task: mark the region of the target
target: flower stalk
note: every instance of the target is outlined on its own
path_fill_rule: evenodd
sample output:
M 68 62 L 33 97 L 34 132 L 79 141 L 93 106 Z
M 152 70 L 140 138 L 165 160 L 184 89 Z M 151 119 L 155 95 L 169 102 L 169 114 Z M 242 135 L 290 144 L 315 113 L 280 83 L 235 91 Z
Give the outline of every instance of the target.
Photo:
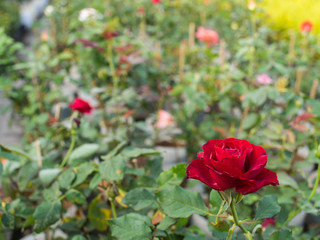
M 234 220 L 234 224 L 240 228 L 244 233 L 245 237 L 247 240 L 251 240 L 253 239 L 251 233 L 243 227 L 239 220 L 235 207 L 235 202 L 234 198 L 232 198 L 230 206 L 232 213 L 233 218 Z

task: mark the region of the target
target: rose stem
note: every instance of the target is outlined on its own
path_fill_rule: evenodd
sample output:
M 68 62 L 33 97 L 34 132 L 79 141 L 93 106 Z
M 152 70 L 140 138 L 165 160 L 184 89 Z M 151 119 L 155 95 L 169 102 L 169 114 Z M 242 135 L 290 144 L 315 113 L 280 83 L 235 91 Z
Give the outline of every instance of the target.
M 318 81 L 316 78 L 313 82 L 312 87 L 310 93 L 310 98 L 313 99 L 314 99 L 316 95 L 316 91 L 318 86 Z
M 220 43 L 219 54 L 219 62 L 221 71 L 224 70 L 222 69 L 225 63 L 225 47 L 226 43 L 224 39 L 221 39 Z
M 60 168 L 63 168 L 67 161 L 75 145 L 76 139 L 76 131 L 74 130 L 72 130 L 71 135 L 72 133 L 72 137 L 71 144 L 67 153 L 60 166 Z
M 72 137 L 70 146 L 67 153 L 60 166 L 60 168 L 63 168 L 67 161 L 71 153 L 74 148 L 76 140 L 77 130 L 76 132 L 76 127 L 74 127 L 73 120 L 73 119 L 77 117 L 74 116 L 78 116 L 77 115 L 76 111 L 71 117 L 71 122 L 73 126 L 73 129 L 72 127 L 71 133 Z
M 231 240 L 232 238 L 233 233 L 236 226 L 236 224 L 232 224 L 234 225 L 229 229 L 228 234 L 226 240 Z
M 300 67 L 297 71 L 296 76 L 295 88 L 294 89 L 294 90 L 297 95 L 300 91 L 300 87 L 302 79 L 302 75 L 303 71 Z
M 189 41 L 188 43 L 190 48 L 194 47 L 195 39 L 195 22 L 194 24 L 193 22 L 189 24 Z
M 250 109 L 249 105 L 245 107 L 243 114 L 241 118 L 240 127 L 239 125 L 238 133 L 236 134 L 240 134 L 241 133 L 243 129 L 243 125 L 244 121 L 248 114 Z
M 185 54 L 186 46 L 184 42 L 181 42 L 179 50 L 179 78 L 181 83 L 183 80 L 184 74 L 185 58 Z
M 40 90 L 40 86 L 37 78 L 34 74 L 32 77 L 32 83 L 35 89 L 37 100 L 38 100 L 39 110 L 41 113 L 45 111 L 44 110 L 42 100 L 42 95 Z
M 318 163 L 317 175 L 315 183 L 312 191 L 308 198 L 308 201 L 310 201 L 314 195 L 318 186 L 320 177 L 320 158 L 319 149 L 318 150 L 319 146 L 318 146 L 316 151 L 316 155 L 319 160 Z
M 115 67 L 113 61 L 112 44 L 112 38 L 110 39 L 108 39 L 107 50 L 107 55 L 110 68 L 112 76 L 113 82 L 114 92 L 115 96 L 117 91 L 118 85 L 118 79 L 115 72 Z
M 42 166 L 42 158 L 41 149 L 41 145 L 39 140 L 37 140 L 36 143 L 36 149 L 38 164 L 41 169 Z
M 232 198 L 230 206 L 231 207 L 232 215 L 234 220 L 234 224 L 236 225 L 243 231 L 246 238 L 246 239 L 251 240 L 252 238 L 251 234 L 243 227 L 239 221 L 238 216 L 236 211 L 235 206 L 234 198 Z
M 111 207 L 113 218 L 117 218 L 117 214 L 115 208 L 114 202 L 114 198 L 112 198 L 110 202 L 111 206 Z
M 316 151 L 316 155 L 319 160 L 318 163 L 317 175 L 315 183 L 312 191 L 308 198 L 308 201 L 310 201 L 313 197 L 315 193 L 318 186 L 319 181 L 320 177 L 320 154 L 318 149 L 319 147 L 317 143 L 314 145 L 318 146 L 318 147 Z M 290 215 L 284 224 L 285 225 L 289 223 L 296 215 L 300 213 L 302 209 L 301 208 L 301 207 L 297 209 L 297 210 L 290 214 Z
M 289 60 L 288 62 L 289 68 L 292 64 L 293 59 L 294 61 L 295 53 L 295 35 L 293 31 L 290 34 L 289 52 L 289 57 L 288 55 Z

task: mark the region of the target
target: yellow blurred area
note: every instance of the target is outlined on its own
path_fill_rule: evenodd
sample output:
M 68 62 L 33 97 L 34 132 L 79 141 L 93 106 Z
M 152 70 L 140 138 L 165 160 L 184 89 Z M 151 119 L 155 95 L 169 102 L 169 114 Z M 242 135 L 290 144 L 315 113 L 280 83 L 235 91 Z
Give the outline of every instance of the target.
M 301 23 L 307 20 L 311 21 L 313 24 L 313 28 L 312 33 L 320 33 L 320 0 L 261 0 L 260 4 L 266 11 L 268 15 L 267 21 L 272 24 L 275 28 L 280 29 L 295 29 L 300 31 L 300 27 Z

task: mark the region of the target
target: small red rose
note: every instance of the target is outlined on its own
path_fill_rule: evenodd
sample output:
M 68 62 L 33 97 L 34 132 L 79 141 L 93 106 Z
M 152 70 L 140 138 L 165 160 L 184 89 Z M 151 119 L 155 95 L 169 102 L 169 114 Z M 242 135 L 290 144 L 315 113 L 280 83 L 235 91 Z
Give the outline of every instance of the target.
M 161 0 L 151 0 L 151 3 L 154 4 L 160 4 L 161 2 Z
M 69 105 L 72 110 L 75 110 L 85 114 L 90 114 L 93 108 L 88 102 L 80 98 L 76 98 L 73 103 Z
M 266 218 L 262 223 L 262 228 L 265 229 L 270 225 L 276 226 L 274 225 L 276 225 L 275 218 L 276 217 L 272 217 L 270 218 Z
M 300 28 L 302 33 L 303 31 L 303 33 L 310 32 L 312 30 L 313 26 L 312 22 L 308 21 L 304 21 L 301 25 Z
M 212 30 L 206 29 L 203 27 L 198 27 L 196 34 L 196 36 L 200 41 L 204 42 L 210 47 L 214 45 L 217 45 L 219 41 L 219 37 L 218 33 Z
M 234 188 L 236 192 L 240 193 L 244 195 L 254 192 L 265 186 L 270 184 L 274 186 L 279 185 L 276 173 L 265 168 L 267 161 L 267 153 L 262 147 L 252 144 L 245 140 L 242 140 L 232 138 L 218 139 L 208 141 L 207 143 L 203 145 L 203 153 L 197 153 L 198 158 L 193 160 L 187 167 L 187 177 L 199 180 L 210 187 L 218 191 L 222 191 Z

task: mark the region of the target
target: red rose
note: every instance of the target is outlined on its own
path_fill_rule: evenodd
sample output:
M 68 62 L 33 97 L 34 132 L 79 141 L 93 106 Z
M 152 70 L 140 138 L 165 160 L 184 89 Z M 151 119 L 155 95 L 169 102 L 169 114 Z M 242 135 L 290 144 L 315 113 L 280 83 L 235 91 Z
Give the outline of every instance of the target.
M 265 229 L 270 225 L 271 225 L 275 226 L 276 224 L 275 217 L 270 217 L 272 218 L 266 218 L 262 223 L 262 228 Z
M 212 30 L 206 29 L 203 27 L 198 27 L 196 34 L 196 36 L 200 41 L 204 42 L 209 46 L 217 45 L 219 41 L 219 37 L 218 33 Z
M 82 113 L 86 114 L 90 114 L 93 108 L 92 108 L 88 102 L 82 99 L 78 98 L 76 98 L 73 103 L 69 105 L 71 109 L 76 110 Z
M 161 2 L 161 0 L 151 0 L 151 3 L 154 4 L 160 4 Z
M 310 32 L 312 30 L 313 26 L 313 24 L 309 21 L 305 21 L 301 24 L 300 28 L 303 33 Z
M 187 177 L 199 180 L 215 190 L 222 191 L 235 187 L 235 191 L 244 195 L 250 193 L 254 192 L 265 186 L 270 184 L 274 186 L 279 185 L 276 173 L 265 168 L 267 161 L 267 153 L 262 147 L 252 144 L 245 140 L 242 140 L 232 138 L 218 139 L 209 141 L 202 147 L 204 152 L 197 155 L 198 158 L 192 161 L 187 168 Z

